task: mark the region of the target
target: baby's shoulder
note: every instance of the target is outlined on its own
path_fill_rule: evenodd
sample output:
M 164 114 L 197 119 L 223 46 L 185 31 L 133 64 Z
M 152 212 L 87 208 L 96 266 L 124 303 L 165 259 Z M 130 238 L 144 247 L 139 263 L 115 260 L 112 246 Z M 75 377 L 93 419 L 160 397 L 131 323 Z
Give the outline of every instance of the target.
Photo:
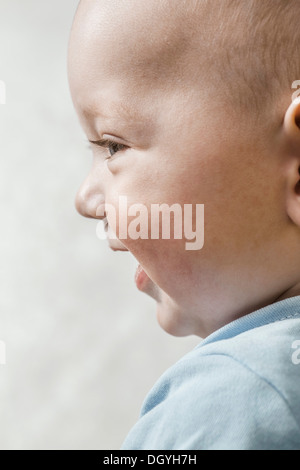
M 198 350 L 199 357 L 203 355 L 225 355 L 246 369 L 249 374 L 253 374 L 274 388 L 292 407 L 295 394 L 299 397 L 300 383 L 300 320 L 299 315 L 296 316 L 284 317 L 279 321 L 274 322 L 255 328 L 251 329 L 231 338 L 206 345 Z M 298 406 L 298 401 L 294 405 Z
M 205 363 L 208 358 L 213 358 L 214 369 L 217 373 L 223 366 L 223 358 L 227 356 L 230 367 L 226 370 L 226 374 L 242 386 L 241 381 L 238 377 L 234 378 L 234 374 L 239 375 L 240 368 L 244 369 L 246 383 L 251 382 L 255 377 L 261 384 L 263 383 L 274 390 L 289 406 L 297 418 L 300 425 L 300 408 L 299 404 L 300 394 L 300 315 L 292 316 L 283 318 L 279 321 L 273 322 L 256 328 L 250 329 L 230 338 L 206 344 L 195 349 L 192 361 Z
M 189 441 L 190 448 L 229 448 L 288 448 L 300 448 L 300 318 L 290 318 L 244 332 L 234 337 L 198 346 L 164 374 L 152 390 L 145 401 L 142 413 L 145 421 L 156 422 L 156 433 L 158 423 L 162 430 L 167 428 L 171 423 L 175 431 L 169 433 L 171 439 L 176 439 L 178 428 Z M 297 356 L 296 344 L 299 351 Z

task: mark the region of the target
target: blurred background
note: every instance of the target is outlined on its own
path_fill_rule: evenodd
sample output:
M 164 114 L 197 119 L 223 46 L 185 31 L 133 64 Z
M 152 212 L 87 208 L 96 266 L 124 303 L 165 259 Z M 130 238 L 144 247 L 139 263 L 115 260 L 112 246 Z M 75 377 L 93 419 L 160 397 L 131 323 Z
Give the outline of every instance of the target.
M 6 343 L 6 365 L 0 365 L 0 449 L 118 449 L 132 426 L 137 420 L 143 400 L 154 383 L 165 370 L 199 343 L 199 338 L 174 339 L 161 330 L 156 321 L 154 301 L 137 291 L 133 280 L 137 263 L 129 253 L 114 253 L 108 249 L 107 243 L 96 238 L 96 221 L 82 219 L 75 211 L 74 198 L 81 181 L 87 174 L 92 161 L 90 152 L 74 111 L 68 89 L 66 65 L 68 37 L 78 0 L 0 0 L 0 79 L 6 83 L 6 105 L 0 104 L 0 177 L 1 204 L 0 269 L 0 340 Z

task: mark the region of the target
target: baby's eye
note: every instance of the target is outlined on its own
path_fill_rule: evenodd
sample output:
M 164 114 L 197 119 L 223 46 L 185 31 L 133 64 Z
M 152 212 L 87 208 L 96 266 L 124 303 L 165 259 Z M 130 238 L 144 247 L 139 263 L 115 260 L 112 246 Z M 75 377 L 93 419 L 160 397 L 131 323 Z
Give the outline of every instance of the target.
M 89 142 L 99 147 L 107 149 L 109 151 L 110 157 L 107 158 L 113 157 L 116 153 L 117 153 L 128 148 L 126 145 L 118 143 L 113 141 L 107 140 L 101 140 L 97 141 L 91 141 Z
M 117 153 L 120 151 L 125 150 L 123 149 L 128 148 L 125 145 L 116 143 L 117 142 L 109 142 L 108 140 L 107 147 L 108 149 L 111 157 L 112 157 Z

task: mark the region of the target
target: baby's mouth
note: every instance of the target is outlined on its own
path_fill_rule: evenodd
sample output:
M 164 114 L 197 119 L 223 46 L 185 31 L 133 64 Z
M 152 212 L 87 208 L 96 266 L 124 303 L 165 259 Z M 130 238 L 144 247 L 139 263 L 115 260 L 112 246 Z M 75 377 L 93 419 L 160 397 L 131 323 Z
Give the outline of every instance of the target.
M 107 234 L 109 226 L 107 217 L 105 217 L 102 222 L 103 222 L 104 228 L 104 230 Z
M 161 300 L 160 290 L 158 286 L 153 282 L 145 271 L 143 267 L 139 264 L 136 271 L 135 276 L 135 282 L 138 289 L 139 290 L 147 294 L 151 297 L 158 302 Z
M 136 270 L 135 277 L 135 281 L 137 288 L 142 292 L 146 285 L 150 280 L 149 276 L 146 273 L 140 264 L 139 264 Z
M 135 277 L 135 282 L 138 290 L 147 294 L 155 300 L 159 302 L 161 298 L 160 291 L 159 287 L 153 282 L 145 271 L 143 267 L 139 264 L 136 270 Z M 107 217 L 105 217 L 102 221 L 104 224 L 104 230 L 107 235 L 107 238 L 110 248 L 114 251 L 130 252 L 116 236 L 112 230 L 108 222 Z
M 118 239 L 108 223 L 107 218 L 106 218 L 102 221 L 104 224 L 104 232 L 105 230 L 107 241 L 108 239 L 109 247 L 114 251 L 118 251 L 127 252 L 129 251 L 119 239 Z

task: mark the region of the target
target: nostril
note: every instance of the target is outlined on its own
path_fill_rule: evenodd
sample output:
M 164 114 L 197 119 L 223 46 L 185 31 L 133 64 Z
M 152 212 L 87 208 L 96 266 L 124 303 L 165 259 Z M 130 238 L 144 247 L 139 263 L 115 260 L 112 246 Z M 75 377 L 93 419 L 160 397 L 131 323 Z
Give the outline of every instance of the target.
M 95 212 L 95 218 L 102 220 L 106 220 L 107 218 L 106 210 L 105 208 L 105 204 L 103 201 L 102 204 L 98 205 Z
M 104 202 L 103 198 L 96 195 L 95 195 L 88 198 L 85 203 L 85 212 L 87 217 L 95 218 L 96 219 L 101 218 L 101 208 L 104 207 Z

